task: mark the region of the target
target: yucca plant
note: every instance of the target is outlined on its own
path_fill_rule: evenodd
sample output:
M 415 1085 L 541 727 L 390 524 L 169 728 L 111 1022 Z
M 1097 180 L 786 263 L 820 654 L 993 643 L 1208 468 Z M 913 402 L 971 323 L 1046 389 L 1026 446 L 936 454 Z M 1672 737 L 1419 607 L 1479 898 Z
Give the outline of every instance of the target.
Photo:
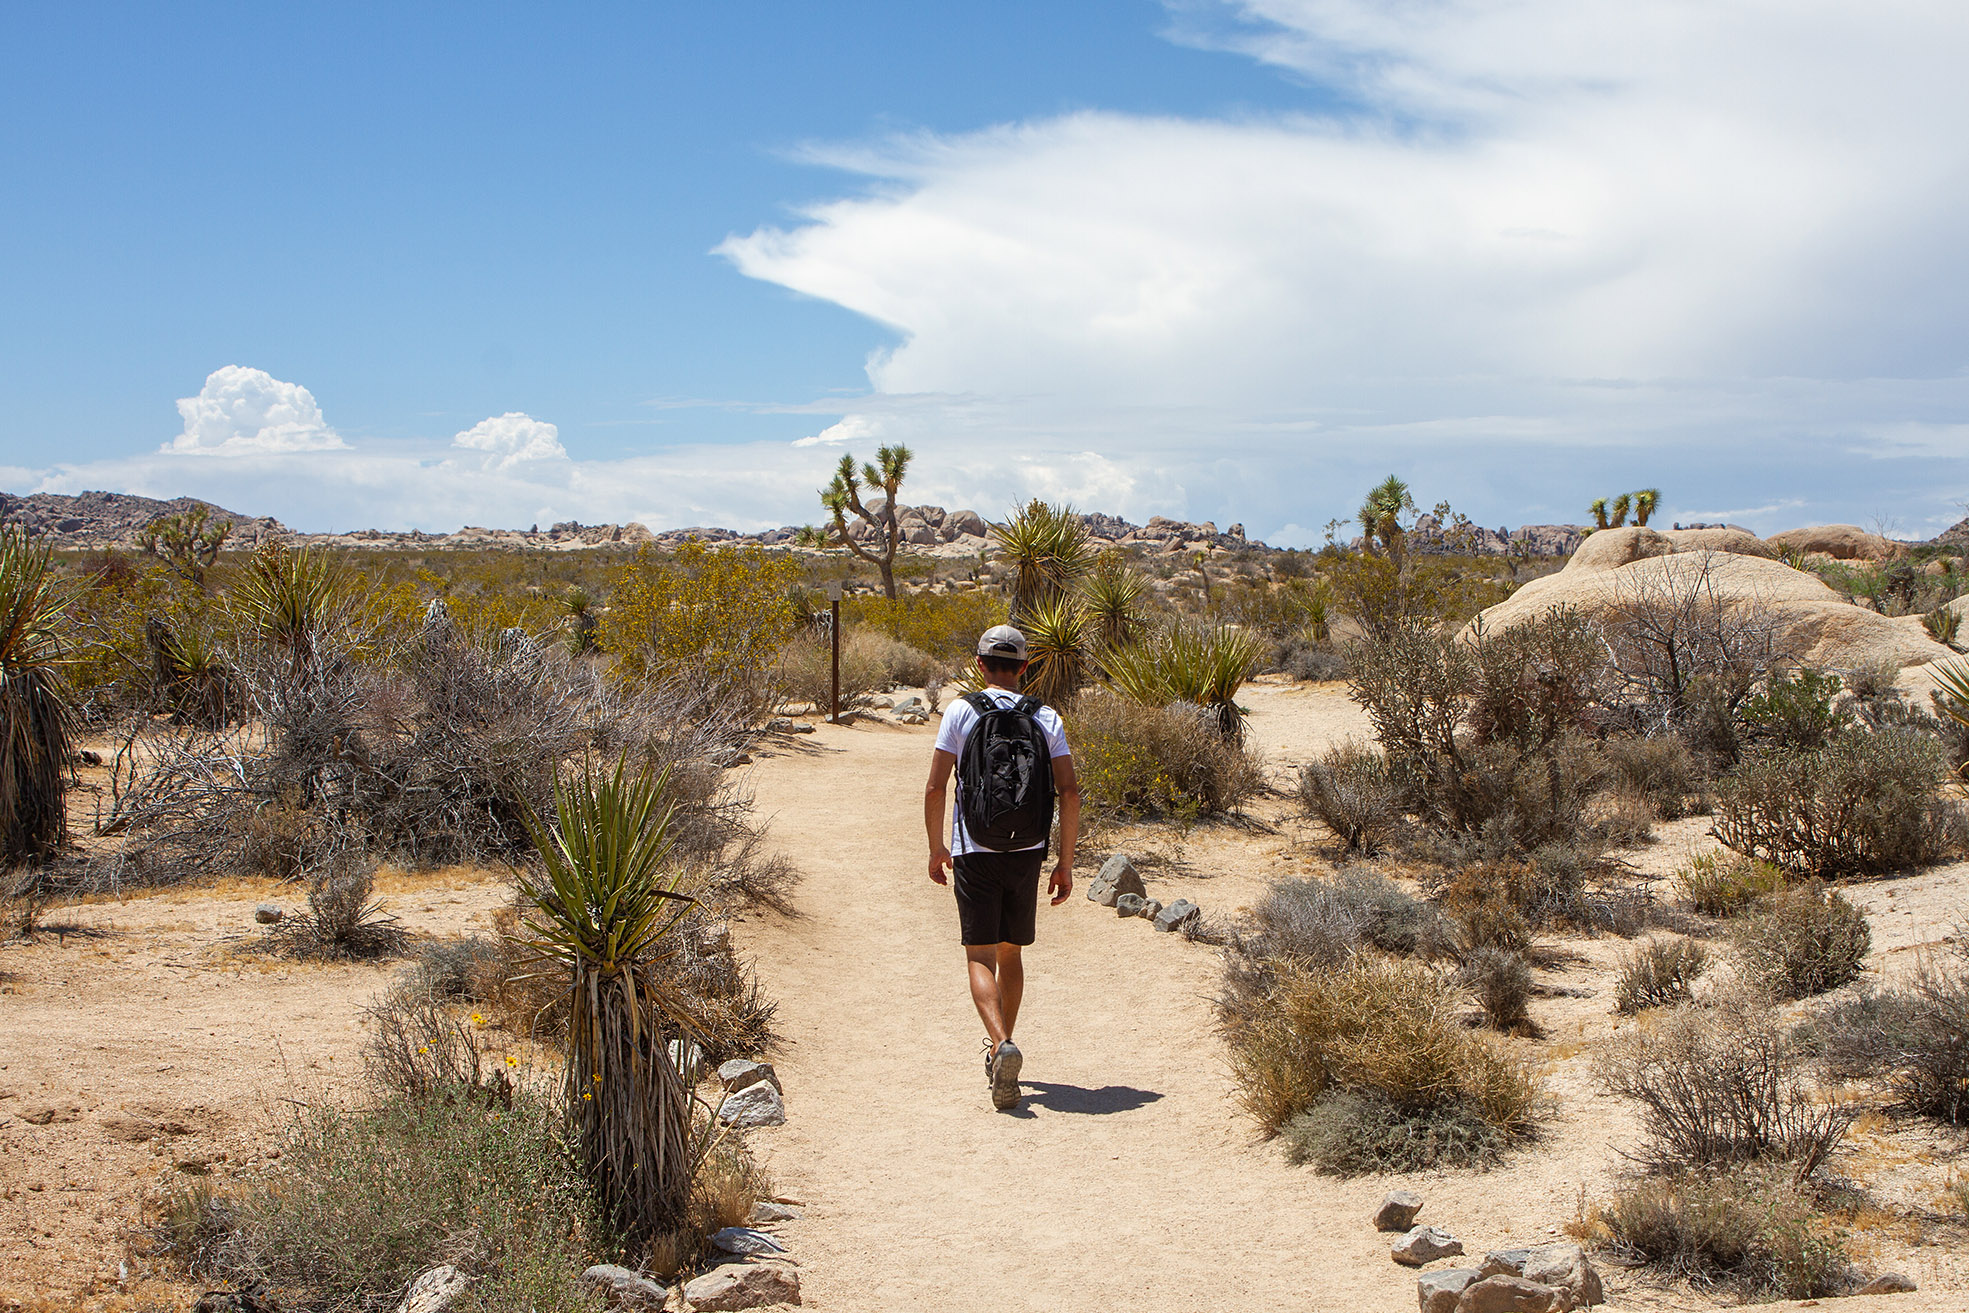
M 1087 572 L 1093 560 L 1088 532 L 1080 516 L 1067 506 L 1055 506 L 1035 498 L 1003 524 L 990 526 L 997 555 L 1013 569 L 1012 624 L 1024 628 L 1033 610 L 1042 602 L 1069 593 Z
M 1099 656 L 1110 686 L 1129 700 L 1156 707 L 1184 701 L 1202 708 L 1226 737 L 1241 737 L 1243 712 L 1236 704 L 1235 695 L 1259 663 L 1262 644 L 1252 632 L 1232 626 L 1199 626 L 1177 623 L 1153 637 L 1128 648 L 1106 650 Z
M 1950 661 L 1932 666 L 1939 688 L 1939 696 L 1934 699 L 1939 710 L 1964 727 L 1969 727 L 1969 661 Z M 1964 783 L 1969 785 L 1969 762 L 1965 762 L 1957 771 Z
M 58 631 L 64 604 L 53 588 L 50 548 L 31 546 L 23 530 L 0 530 L 0 863 L 11 865 L 51 858 L 65 837 L 65 774 L 74 732 L 61 665 L 63 658 Z
M 310 547 L 294 549 L 274 539 L 257 550 L 251 565 L 232 592 L 232 603 L 246 629 L 262 641 L 288 655 L 295 670 L 309 666 L 325 629 L 332 622 L 344 591 L 344 579 L 327 556 Z
M 671 935 L 694 900 L 678 890 L 683 870 L 670 860 L 672 808 L 659 808 L 670 775 L 629 774 L 625 756 L 610 774 L 588 767 L 556 788 L 556 820 L 551 832 L 530 816 L 528 824 L 542 860 L 542 873 L 522 878 L 524 944 L 564 972 L 571 1011 L 565 1066 L 568 1110 L 585 1168 L 614 1228 L 633 1240 L 647 1240 L 676 1225 L 686 1208 L 694 1159 L 691 1131 L 692 1094 L 665 1041 L 665 1029 L 688 1030 L 691 1023 L 670 982 Z
M 1089 637 L 1092 626 L 1077 599 L 1070 596 L 1058 596 L 1039 602 L 1025 618 L 1023 628 L 1028 641 L 1029 663 L 1021 684 L 1022 691 L 1056 708 L 1069 706 L 1086 678 L 1090 652 Z
M 1954 648 L 1960 635 L 1961 614 L 1943 605 L 1923 615 L 1923 626 L 1936 641 Z
M 1111 549 L 1098 556 L 1080 589 L 1084 614 L 1093 628 L 1093 640 L 1098 647 L 1109 648 L 1125 646 L 1136 638 L 1145 621 L 1142 602 L 1146 589 L 1141 576 L 1131 570 L 1119 551 Z

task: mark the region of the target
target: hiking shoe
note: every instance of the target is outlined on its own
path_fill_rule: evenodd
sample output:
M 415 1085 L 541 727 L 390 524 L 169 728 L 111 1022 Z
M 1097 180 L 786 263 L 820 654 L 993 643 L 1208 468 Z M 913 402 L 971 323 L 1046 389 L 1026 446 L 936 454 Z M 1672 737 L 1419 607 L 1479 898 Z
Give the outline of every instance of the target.
M 982 1041 L 984 1071 L 988 1086 L 992 1080 L 993 1070 L 993 1062 L 995 1054 L 995 1045 L 987 1035 Z
M 990 1075 L 990 1087 L 993 1106 L 1001 1111 L 1015 1107 L 1020 1099 L 1019 1075 L 1022 1065 L 1022 1053 L 1010 1039 L 1001 1043 L 993 1053 Z

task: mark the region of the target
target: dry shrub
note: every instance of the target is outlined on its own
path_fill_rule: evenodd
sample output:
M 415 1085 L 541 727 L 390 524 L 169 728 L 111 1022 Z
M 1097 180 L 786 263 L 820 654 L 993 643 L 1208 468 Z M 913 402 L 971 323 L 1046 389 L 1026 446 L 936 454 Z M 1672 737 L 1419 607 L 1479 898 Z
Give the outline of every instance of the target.
M 1383 753 L 1352 742 L 1326 751 L 1319 760 L 1306 766 L 1300 773 L 1299 794 L 1302 804 L 1331 830 L 1349 852 L 1374 853 L 1402 819 L 1401 791 L 1389 773 Z
M 322 1104 L 300 1110 L 277 1168 L 223 1191 L 205 1180 L 167 1194 L 153 1211 L 147 1247 L 203 1281 L 264 1289 L 282 1309 L 332 1311 L 393 1307 L 413 1277 L 439 1263 L 454 1263 L 473 1275 L 472 1306 L 494 1313 L 574 1313 L 587 1307 L 574 1278 L 590 1261 L 613 1256 L 572 1156 L 560 1110 L 550 1099 L 522 1088 L 508 1106 L 468 1097 L 386 1098 L 374 1107 L 349 1110 Z
M 476 1032 L 477 1020 L 461 1020 L 444 1000 L 425 992 L 414 977 L 390 991 L 379 1004 L 365 1010 L 372 1029 L 365 1047 L 366 1070 L 372 1085 L 411 1100 L 426 1100 L 447 1091 L 502 1106 L 511 1106 L 514 1089 L 505 1072 L 488 1065 Z
M 1898 1068 L 1917 1028 L 1919 1010 L 1913 999 L 1900 991 L 1880 991 L 1863 987 L 1860 991 L 1823 1007 L 1798 1026 L 1793 1038 L 1828 1077 L 1851 1080 L 1878 1079 Z
M 266 936 L 269 947 L 285 955 L 328 960 L 383 957 L 401 952 L 409 938 L 394 917 L 383 912 L 381 903 L 372 899 L 376 861 L 353 847 L 339 846 L 325 855 L 309 878 L 308 909 L 289 914 L 271 928 Z
M 1349 959 L 1366 943 L 1396 956 L 1445 956 L 1452 945 L 1452 930 L 1436 906 L 1416 898 L 1387 877 L 1363 868 L 1344 868 L 1329 881 L 1309 878 L 1274 880 L 1231 939 L 1240 970 L 1262 970 L 1264 963 L 1291 961 L 1314 966 L 1337 965 Z
M 1485 1023 L 1494 1030 L 1516 1033 L 1527 1032 L 1531 1026 L 1528 1008 L 1533 982 L 1529 966 L 1521 954 L 1486 945 L 1474 949 L 1464 955 L 1459 965 L 1458 978 L 1473 994 L 1482 1010 Z
M 1682 937 L 1650 939 L 1622 957 L 1617 982 L 1616 1011 L 1630 1015 L 1649 1009 L 1675 1006 L 1691 1001 L 1693 983 L 1709 965 L 1709 951 L 1700 941 Z
M 319 817 L 303 809 L 291 798 L 273 800 L 237 817 L 235 823 L 236 855 L 231 866 L 235 874 L 287 881 L 301 878 L 313 855 L 321 849 L 325 838 Z
M 844 712 L 867 706 L 877 693 L 900 684 L 923 686 L 947 672 L 935 658 L 884 634 L 864 628 L 845 628 L 842 636 L 840 668 L 840 706 Z M 777 675 L 789 700 L 810 703 L 818 710 L 827 709 L 832 692 L 831 640 L 824 634 L 807 634 L 790 641 L 780 656 Z
M 1909 990 L 1912 1016 L 1890 1083 L 1900 1107 L 1959 1126 L 1969 1125 L 1969 954 L 1961 953 L 1961 940 L 1954 963 L 1925 962 Z
M 1359 954 L 1341 965 L 1316 968 L 1292 961 L 1273 963 L 1271 989 L 1259 997 L 1233 987 L 1219 997 L 1219 1016 L 1244 1104 L 1270 1134 L 1336 1091 L 1413 1115 L 1479 1119 L 1509 1142 L 1531 1135 L 1540 1100 L 1529 1068 L 1459 1022 L 1457 993 L 1439 973 L 1409 962 Z
M 1171 817 L 1179 821 L 1236 810 L 1263 787 L 1262 770 L 1255 755 L 1238 741 L 1220 732 L 1208 714 L 1200 708 L 1183 704 L 1147 706 L 1098 688 L 1086 691 L 1076 702 L 1068 727 L 1074 744 L 1076 775 L 1090 806 L 1112 814 Z
M 1725 1284 L 1750 1301 L 1820 1298 L 1848 1293 L 1857 1282 L 1843 1237 L 1830 1220 L 1818 1212 L 1809 1193 L 1783 1172 L 1740 1169 L 1728 1174 L 1694 1171 L 1647 1179 L 1620 1191 L 1597 1215 L 1614 1250 L 1666 1274 L 1706 1285 Z
M 1942 791 L 1949 775 L 1941 745 L 1933 735 L 1909 726 L 1885 726 L 1874 731 L 1844 731 L 1819 751 L 1778 751 L 1746 761 L 1719 783 L 1715 835 L 1732 850 L 1772 862 L 1795 874 L 1827 879 L 1868 876 L 1935 864 L 1961 848 L 1968 833 L 1960 805 Z
M 1646 1141 L 1638 1157 L 1661 1172 L 1766 1158 L 1790 1163 L 1797 1180 L 1811 1175 L 1844 1136 L 1852 1118 L 1849 1110 L 1821 1103 L 1806 1076 L 1808 1056 L 1782 1026 L 1768 1000 L 1747 990 L 1723 995 L 1712 1008 L 1685 1006 L 1660 1016 L 1653 1025 L 1630 1028 L 1603 1056 L 1598 1074 L 1608 1089 L 1638 1103 Z
M 1665 735 L 1645 736 L 1615 735 L 1603 741 L 1602 750 L 1606 765 L 1618 789 L 1649 800 L 1660 819 L 1675 819 L 1708 811 L 1706 777 L 1700 761 L 1679 736 Z
M 1346 1176 L 1424 1171 L 1447 1167 L 1485 1166 L 1500 1160 L 1513 1139 L 1468 1108 L 1459 1105 L 1422 1111 L 1408 1110 L 1381 1099 L 1345 1091 L 1331 1091 L 1284 1125 L 1278 1132 L 1288 1161 L 1295 1165 L 1312 1164 L 1333 1175 Z
M 1864 913 L 1841 894 L 1814 882 L 1764 898 L 1739 920 L 1734 937 L 1746 976 L 1779 998 L 1794 999 L 1821 994 L 1857 978 L 1870 945 L 1870 930 Z
M 1772 863 L 1734 853 L 1722 852 L 1697 855 L 1675 877 L 1688 907 L 1699 913 L 1718 918 L 1729 918 L 1740 914 L 1761 899 L 1785 889 L 1786 882 L 1783 872 Z

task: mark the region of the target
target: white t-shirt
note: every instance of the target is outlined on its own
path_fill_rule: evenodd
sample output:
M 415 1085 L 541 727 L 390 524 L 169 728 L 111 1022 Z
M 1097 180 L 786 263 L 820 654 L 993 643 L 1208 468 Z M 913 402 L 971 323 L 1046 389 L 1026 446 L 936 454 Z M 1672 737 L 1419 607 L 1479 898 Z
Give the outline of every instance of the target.
M 937 750 L 948 751 L 961 760 L 964 745 L 980 714 L 966 701 L 960 698 L 943 713 L 935 746 Z M 1053 708 L 1042 705 L 1034 714 L 1034 719 L 1045 736 L 1051 757 L 1056 759 L 1071 756 L 1062 720 Z M 958 780 L 952 815 L 951 851 L 955 856 L 985 850 L 971 842 L 964 826 L 962 786 Z M 1008 689 L 988 687 L 983 691 L 1001 707 L 1009 707 L 1025 695 Z M 1047 843 L 1043 841 L 1019 852 L 1045 848 Z

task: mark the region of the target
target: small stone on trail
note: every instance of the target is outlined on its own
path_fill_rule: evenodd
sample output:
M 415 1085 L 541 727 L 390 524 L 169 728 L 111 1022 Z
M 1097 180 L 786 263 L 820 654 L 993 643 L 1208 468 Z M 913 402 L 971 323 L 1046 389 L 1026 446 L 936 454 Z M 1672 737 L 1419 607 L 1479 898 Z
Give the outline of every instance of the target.
M 1603 1303 L 1605 1298 L 1601 1279 L 1580 1245 L 1569 1240 L 1539 1246 L 1489 1251 L 1480 1271 L 1482 1277 L 1501 1275 L 1518 1276 L 1537 1284 L 1561 1288 L 1568 1293 L 1570 1306 L 1581 1307 Z
M 783 1093 L 783 1089 L 772 1064 L 741 1059 L 733 1059 L 721 1064 L 717 1070 L 720 1083 L 728 1093 L 735 1093 L 752 1085 L 764 1082 Z
M 1424 1274 L 1418 1278 L 1418 1299 L 1420 1313 L 1454 1313 L 1458 1297 L 1472 1283 L 1480 1278 L 1476 1269 L 1447 1269 Z
M 805 1215 L 797 1208 L 770 1201 L 758 1201 L 755 1205 L 749 1218 L 750 1222 L 755 1225 L 769 1224 L 800 1219 Z
M 1424 1200 L 1412 1191 L 1389 1191 L 1374 1218 L 1374 1225 L 1377 1230 L 1387 1232 L 1407 1232 L 1414 1224 L 1414 1219 L 1423 1207 Z
M 254 920 L 260 924 L 273 924 L 282 920 L 285 915 L 284 910 L 276 905 L 268 903 L 261 903 L 254 908 Z
M 1916 1283 L 1905 1275 L 1890 1271 L 1875 1278 L 1860 1289 L 1857 1293 L 1863 1295 L 1876 1295 L 1914 1292 L 1917 1288 Z
M 797 1273 L 778 1264 L 730 1264 L 718 1268 L 689 1282 L 684 1289 L 684 1299 L 689 1309 L 705 1311 L 741 1310 L 773 1304 L 801 1305 L 800 1285 Z
M 1482 1278 L 1468 1285 L 1457 1299 L 1454 1313 L 1565 1313 L 1571 1303 L 1566 1291 L 1511 1275 L 1495 1275 Z
M 660 1309 L 670 1294 L 666 1287 L 627 1268 L 612 1264 L 597 1264 L 580 1273 L 579 1284 L 584 1288 L 605 1297 L 612 1305 L 629 1308 Z
M 770 1256 L 785 1253 L 785 1247 L 776 1239 L 767 1233 L 748 1227 L 726 1227 L 710 1235 L 709 1239 L 715 1247 L 725 1252 L 754 1257 Z
M 1418 1267 L 1439 1258 L 1464 1254 L 1464 1248 L 1461 1242 L 1446 1232 L 1430 1226 L 1417 1226 L 1408 1231 L 1393 1243 L 1390 1254 L 1393 1260 L 1404 1265 Z
M 1144 900 L 1142 910 L 1137 914 L 1146 919 L 1153 921 L 1163 910 L 1163 904 L 1158 900 L 1150 898 Z
M 1114 854 L 1104 863 L 1096 879 L 1112 886 L 1118 896 L 1132 894 L 1146 898 L 1146 887 L 1130 858 L 1124 854 Z
M 783 1125 L 786 1120 L 785 1108 L 779 1092 L 771 1084 L 761 1081 L 728 1096 L 719 1107 L 718 1116 L 721 1121 L 738 1129 L 751 1129 L 761 1127 Z
M 1179 898 L 1167 906 L 1159 909 L 1152 918 L 1155 930 L 1163 932 L 1175 932 L 1187 924 L 1200 919 L 1200 908 L 1190 900 Z
M 920 697 L 912 695 L 893 704 L 893 711 L 899 715 L 912 714 L 921 714 L 926 710 L 923 701 Z
M 1088 885 L 1086 897 L 1102 906 L 1113 907 L 1118 894 L 1112 884 L 1097 875 Z
M 397 1307 L 397 1313 L 442 1313 L 453 1306 L 467 1289 L 470 1279 L 455 1266 L 447 1264 L 427 1270 L 412 1281 L 403 1299 Z
M 1144 897 L 1138 894 L 1128 893 L 1118 895 L 1113 906 L 1119 917 L 1136 917 L 1141 915 L 1146 903 Z

